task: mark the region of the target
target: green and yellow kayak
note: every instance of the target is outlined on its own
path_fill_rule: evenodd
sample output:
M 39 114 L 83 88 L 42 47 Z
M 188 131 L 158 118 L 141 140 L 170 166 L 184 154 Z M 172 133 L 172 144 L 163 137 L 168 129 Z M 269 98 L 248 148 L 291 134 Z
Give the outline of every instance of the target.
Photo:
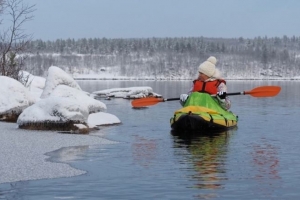
M 230 129 L 236 127 L 238 120 L 238 116 L 233 113 L 229 111 L 224 110 L 219 104 L 217 99 L 206 93 L 195 92 L 190 95 L 185 104 L 181 109 L 175 111 L 174 116 L 170 120 L 171 127 L 173 130 L 190 131 L 201 131 L 199 132 L 206 131 L 204 132 L 211 131 L 221 131 Z

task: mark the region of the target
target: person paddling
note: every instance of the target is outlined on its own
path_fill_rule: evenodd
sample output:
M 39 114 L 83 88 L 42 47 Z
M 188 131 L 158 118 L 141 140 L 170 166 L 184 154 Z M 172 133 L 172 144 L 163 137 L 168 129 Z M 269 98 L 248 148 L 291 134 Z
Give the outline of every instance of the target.
M 226 96 L 227 90 L 226 81 L 221 77 L 221 73 L 220 72 L 216 67 L 217 60 L 214 56 L 210 56 L 207 60 L 200 64 L 198 71 L 199 74 L 197 79 L 193 81 L 193 85 L 188 94 L 181 94 L 180 97 L 180 102 L 182 106 L 184 105 L 189 96 L 192 92 L 203 92 L 208 93 L 212 95 L 216 95 L 216 97 L 219 103 L 223 109 L 228 110 L 229 110 L 231 106 L 231 102 L 229 98 Z

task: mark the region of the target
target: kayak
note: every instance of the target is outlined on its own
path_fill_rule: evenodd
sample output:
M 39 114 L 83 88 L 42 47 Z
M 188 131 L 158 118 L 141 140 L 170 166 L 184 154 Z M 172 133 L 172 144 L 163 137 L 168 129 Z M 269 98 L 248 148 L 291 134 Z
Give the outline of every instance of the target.
M 228 130 L 237 126 L 238 120 L 238 116 L 233 113 L 229 111 L 224 110 L 219 104 L 217 99 L 206 93 L 193 92 L 186 101 L 184 105 L 181 109 L 175 111 L 173 115 L 170 120 L 170 123 L 172 130 L 189 131 L 197 131 L 204 132 L 213 131 L 211 132 Z

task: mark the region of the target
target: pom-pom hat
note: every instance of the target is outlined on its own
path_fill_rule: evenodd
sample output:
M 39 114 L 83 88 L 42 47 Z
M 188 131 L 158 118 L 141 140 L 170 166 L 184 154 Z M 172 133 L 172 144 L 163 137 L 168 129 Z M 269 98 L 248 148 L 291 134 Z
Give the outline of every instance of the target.
M 216 71 L 216 67 L 215 66 L 217 62 L 217 59 L 215 57 L 211 56 L 208 59 L 199 66 L 199 72 L 204 74 L 208 76 L 209 77 L 213 77 Z

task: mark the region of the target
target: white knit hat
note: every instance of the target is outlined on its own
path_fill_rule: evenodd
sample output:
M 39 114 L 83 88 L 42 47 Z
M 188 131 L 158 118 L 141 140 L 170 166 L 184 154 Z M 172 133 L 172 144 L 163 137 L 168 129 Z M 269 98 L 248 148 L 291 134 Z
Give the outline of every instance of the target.
M 217 62 L 217 59 L 215 57 L 211 56 L 208 59 L 199 66 L 199 72 L 200 72 L 208 76 L 209 77 L 213 77 L 216 71 L 216 67 L 215 66 Z

